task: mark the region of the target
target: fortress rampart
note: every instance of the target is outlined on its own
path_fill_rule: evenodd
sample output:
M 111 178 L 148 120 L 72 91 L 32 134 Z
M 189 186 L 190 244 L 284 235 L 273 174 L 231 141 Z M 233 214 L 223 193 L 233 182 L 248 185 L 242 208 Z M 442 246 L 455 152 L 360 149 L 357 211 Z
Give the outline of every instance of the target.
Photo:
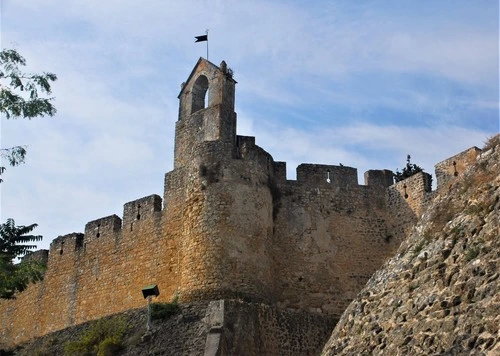
M 163 199 L 156 194 L 125 203 L 122 218 L 112 215 L 86 223 L 84 234 L 74 233 L 56 238 L 48 251 L 37 252 L 27 258 L 46 259 L 48 267 L 43 281 L 32 285 L 13 300 L 0 300 L 0 345 L 12 345 L 65 327 L 144 305 L 140 288 L 151 283 L 158 284 L 161 293 L 157 301 L 168 301 L 176 294 L 182 301 L 238 298 L 338 317 L 370 277 L 397 248 L 408 230 L 413 226 L 434 194 L 431 190 L 431 177 L 426 173 L 419 173 L 394 185 L 390 170 L 371 170 L 365 173 L 365 185 L 358 184 L 356 168 L 346 166 L 303 164 L 297 167 L 297 180 L 287 180 L 286 163 L 274 161 L 271 155 L 256 144 L 254 137 L 236 135 L 236 114 L 234 110 L 235 82 L 224 61 L 219 68 L 201 57 L 179 93 L 180 105 L 175 138 L 174 169 L 165 175 Z M 451 181 L 473 161 L 480 150 L 473 148 L 436 165 L 438 189 Z

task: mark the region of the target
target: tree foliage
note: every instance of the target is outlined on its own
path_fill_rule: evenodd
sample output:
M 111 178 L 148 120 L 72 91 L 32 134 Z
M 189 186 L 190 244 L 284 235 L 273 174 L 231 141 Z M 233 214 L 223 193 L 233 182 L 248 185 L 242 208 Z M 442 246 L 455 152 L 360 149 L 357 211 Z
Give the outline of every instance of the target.
M 46 72 L 39 74 L 25 73 L 20 70 L 20 66 L 26 66 L 26 60 L 15 50 L 9 49 L 5 49 L 0 52 L 0 86 L 0 111 L 5 114 L 7 119 L 20 117 L 30 119 L 35 117 L 47 115 L 52 116 L 57 112 L 52 102 L 54 98 L 50 97 L 42 97 L 39 93 L 51 94 L 51 87 L 50 83 L 58 79 L 55 74 Z
M 24 290 L 30 282 L 35 282 L 42 279 L 45 267 L 42 263 L 35 261 L 23 261 L 20 263 L 14 263 L 14 258 L 28 254 L 32 248 L 36 248 L 36 245 L 28 244 L 31 242 L 40 241 L 42 236 L 29 234 L 37 227 L 37 223 L 27 226 L 16 226 L 14 219 L 7 219 L 6 223 L 0 224 L 0 298 L 12 298 L 16 292 L 20 292 Z
M 399 182 L 407 178 L 412 176 L 417 173 L 421 172 L 424 170 L 422 168 L 415 164 L 411 163 L 411 157 L 408 153 L 407 157 L 407 161 L 406 166 L 402 169 L 401 173 L 397 168 L 396 173 L 393 174 L 395 181 L 395 182 Z
M 26 66 L 26 60 L 16 50 L 10 49 L 5 49 L 0 52 L 0 113 L 4 114 L 7 119 L 20 117 L 29 119 L 45 115 L 52 116 L 56 113 L 56 109 L 52 103 L 54 98 L 45 96 L 52 93 L 50 83 L 57 80 L 57 76 L 52 73 L 44 72 L 41 74 L 25 73 L 20 68 Z M 8 160 L 9 165 L 14 166 L 24 163 L 26 152 L 26 146 L 17 146 L 13 147 L 0 149 L 0 158 Z M 0 176 L 5 171 L 6 167 L 0 167 Z

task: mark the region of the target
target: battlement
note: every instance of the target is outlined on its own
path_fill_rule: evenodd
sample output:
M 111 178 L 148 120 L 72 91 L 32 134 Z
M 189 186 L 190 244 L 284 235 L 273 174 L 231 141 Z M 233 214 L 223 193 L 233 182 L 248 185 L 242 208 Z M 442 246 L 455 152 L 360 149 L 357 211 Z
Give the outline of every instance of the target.
M 116 215 L 109 216 L 94 220 L 89 222 L 85 225 L 84 236 L 84 243 L 88 243 L 95 240 L 100 239 L 106 238 L 113 235 L 121 230 L 122 220 Z
M 273 174 L 274 178 L 277 183 L 282 183 L 286 182 L 287 177 L 286 174 L 286 162 L 279 161 L 275 161 L 273 165 Z
M 237 135 L 237 143 L 238 147 L 242 147 L 251 146 L 249 147 L 255 146 L 255 137 L 253 136 L 245 136 Z
M 385 170 L 367 170 L 364 174 L 365 185 L 370 186 L 374 186 L 387 187 L 391 186 L 394 182 L 393 173 L 391 170 L 383 169 Z
M 265 174 L 273 174 L 274 158 L 265 150 L 259 146 L 255 144 L 255 137 L 247 136 L 237 136 L 237 158 L 246 161 L 246 163 L 252 165 L 255 170 L 260 168 Z
M 140 220 L 151 219 L 157 212 L 161 212 L 162 208 L 162 198 L 155 194 L 153 194 L 127 203 L 124 205 L 123 220 L 124 227 L 128 227 L 135 222 L 139 222 Z
M 358 186 L 357 169 L 352 167 L 331 165 L 309 164 L 301 164 L 296 168 L 297 176 L 297 180 L 299 183 L 325 187 L 329 186 L 334 187 L 339 187 Z
M 42 263 L 42 264 L 46 265 L 48 261 L 49 250 L 45 249 L 40 249 L 42 250 L 39 250 L 27 253 L 26 255 L 21 258 L 22 262 L 29 262 L 33 261 Z
M 371 276 L 398 247 L 400 242 L 425 210 L 433 195 L 430 175 L 422 172 L 394 184 L 391 170 L 369 170 L 364 175 L 365 185 L 359 185 L 356 168 L 340 165 L 303 163 L 296 168 L 296 180 L 286 180 L 286 162 L 276 162 L 269 153 L 257 145 L 255 137 L 236 135 L 236 114 L 234 110 L 235 80 L 224 62 L 218 67 L 201 57 L 179 93 L 179 117 L 176 125 L 174 169 L 165 175 L 163 199 L 155 194 L 125 203 L 122 218 L 112 215 L 88 222 L 83 233 L 74 233 L 58 237 L 50 244 L 50 251 L 35 252 L 25 258 L 49 259 L 45 280 L 29 287 L 13 301 L 0 301 L 0 343 L 18 343 L 32 337 L 68 326 L 144 305 L 141 289 L 144 285 L 157 284 L 161 291 L 158 301 L 168 301 L 175 293 L 182 301 L 236 297 L 338 317 Z M 480 150 L 474 147 L 435 165 L 438 187 L 448 184 L 475 162 Z
M 60 236 L 53 240 L 50 245 L 49 256 L 49 261 L 51 256 L 59 255 L 63 255 L 67 251 L 71 253 L 83 247 L 84 234 L 80 233 L 72 233 Z
M 452 181 L 454 177 L 460 176 L 465 170 L 476 162 L 477 158 L 480 154 L 482 150 L 475 146 L 470 148 L 444 160 L 440 162 L 435 165 L 435 170 L 437 182 L 437 187 L 440 188 L 447 185 L 448 183 Z

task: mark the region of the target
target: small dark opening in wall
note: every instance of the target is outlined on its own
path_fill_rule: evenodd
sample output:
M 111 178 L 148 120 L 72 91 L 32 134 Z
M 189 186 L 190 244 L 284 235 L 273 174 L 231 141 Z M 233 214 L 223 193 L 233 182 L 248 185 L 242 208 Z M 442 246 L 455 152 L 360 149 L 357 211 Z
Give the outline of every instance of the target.
M 139 203 L 138 208 L 138 212 L 136 217 L 138 221 L 139 219 L 140 221 L 141 216 L 140 213 L 140 209 L 141 207 Z
M 61 247 L 59 252 L 61 256 L 63 254 L 63 250 L 64 242 L 61 242 Z
M 303 279 L 303 278 L 302 276 L 298 278 L 298 279 L 300 283 Z
M 100 224 L 98 224 L 97 227 L 97 232 L 96 237 L 98 237 L 99 239 L 100 235 Z
M 458 172 L 456 168 L 457 163 L 455 162 L 457 161 L 453 161 L 454 173 L 455 178 L 457 175 L 458 177 Z
M 131 223 L 130 226 L 130 231 L 133 231 L 133 223 Z

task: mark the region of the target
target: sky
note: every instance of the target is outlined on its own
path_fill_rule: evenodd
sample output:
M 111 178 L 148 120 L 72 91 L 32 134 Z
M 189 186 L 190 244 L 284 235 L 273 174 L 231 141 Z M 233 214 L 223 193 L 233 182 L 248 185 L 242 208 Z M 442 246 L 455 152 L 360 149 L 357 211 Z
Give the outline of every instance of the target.
M 178 93 L 200 56 L 206 57 L 206 42 L 194 43 L 194 38 L 209 29 L 209 60 L 217 65 L 224 59 L 233 70 L 236 81 L 236 111 L 238 115 L 238 134 L 256 136 L 256 143 L 270 153 L 276 161 L 287 161 L 287 178 L 295 179 L 295 167 L 301 163 L 341 164 L 358 168 L 359 184 L 364 184 L 363 173 L 370 169 L 402 169 L 409 153 L 413 162 L 433 175 L 435 164 L 472 146 L 481 147 L 489 136 L 499 133 L 499 2 L 492 0 L 382 0 L 364 1 L 158 0 L 141 1 L 123 0 L 0 0 L 1 48 L 14 48 L 26 58 L 28 72 L 54 72 L 59 78 L 52 86 L 57 114 L 53 117 L 11 120 L 1 117 L 1 148 L 26 144 L 28 151 L 25 165 L 7 169 L 2 177 L 0 221 L 13 217 L 18 225 L 39 224 L 34 233 L 45 236 L 38 248 L 48 248 L 53 238 L 73 232 L 83 232 L 86 222 L 114 214 L 122 216 L 124 203 L 152 194 L 163 196 L 164 174 L 173 168 L 174 131 L 178 113 Z

